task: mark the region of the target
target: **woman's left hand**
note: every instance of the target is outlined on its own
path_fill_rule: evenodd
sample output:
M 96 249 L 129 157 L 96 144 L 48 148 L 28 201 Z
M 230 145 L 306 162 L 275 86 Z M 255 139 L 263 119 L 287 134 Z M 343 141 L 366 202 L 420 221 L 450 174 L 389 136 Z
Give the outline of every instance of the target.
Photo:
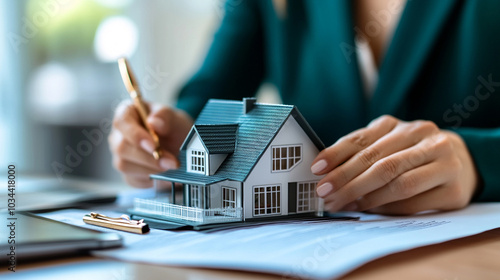
M 322 151 L 314 161 L 311 170 L 318 175 L 327 175 L 318 183 L 317 194 L 324 199 L 325 210 L 333 212 L 341 210 L 354 211 L 366 211 L 384 214 L 411 214 L 426 210 L 450 210 L 465 207 L 470 201 L 478 184 L 478 176 L 473 160 L 463 139 L 454 132 L 439 129 L 432 121 L 419 121 L 405 122 L 390 116 L 382 116 L 371 122 L 367 127 L 353 132 L 339 139 L 336 143 Z

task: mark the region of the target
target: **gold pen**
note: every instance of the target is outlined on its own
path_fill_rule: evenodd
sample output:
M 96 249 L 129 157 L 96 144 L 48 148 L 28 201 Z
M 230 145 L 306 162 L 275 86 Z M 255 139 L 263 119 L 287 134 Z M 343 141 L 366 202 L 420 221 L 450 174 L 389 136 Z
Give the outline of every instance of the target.
M 100 214 L 92 212 L 83 217 L 83 221 L 88 224 L 114 229 L 128 232 L 142 234 L 150 232 L 149 226 L 145 223 L 143 219 L 139 220 L 131 220 L 128 215 L 123 215 L 119 218 L 113 218 Z
M 118 61 L 119 68 L 122 79 L 128 92 L 134 103 L 135 107 L 139 114 L 144 127 L 145 127 L 154 140 L 155 149 L 153 155 L 156 160 L 159 160 L 161 154 L 159 138 L 152 127 L 147 123 L 147 117 L 149 113 L 147 107 L 143 102 L 138 83 L 133 73 L 129 63 L 126 58 L 119 58 Z

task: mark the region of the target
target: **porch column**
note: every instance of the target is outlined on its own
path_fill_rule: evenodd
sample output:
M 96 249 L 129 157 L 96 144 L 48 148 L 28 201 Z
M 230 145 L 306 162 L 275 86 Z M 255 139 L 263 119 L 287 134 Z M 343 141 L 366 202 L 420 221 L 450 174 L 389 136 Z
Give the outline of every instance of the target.
M 175 204 L 175 183 L 173 182 L 171 182 L 171 190 L 172 204 Z
M 210 186 L 212 185 L 205 185 L 203 191 L 204 197 L 203 208 L 205 209 L 209 209 L 210 207 Z

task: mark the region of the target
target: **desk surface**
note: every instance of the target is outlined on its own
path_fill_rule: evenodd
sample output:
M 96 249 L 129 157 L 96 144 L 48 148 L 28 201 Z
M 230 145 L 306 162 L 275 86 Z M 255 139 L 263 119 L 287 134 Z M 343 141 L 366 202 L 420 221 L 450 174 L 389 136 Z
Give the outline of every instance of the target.
M 423 247 L 387 256 L 369 263 L 346 275 L 343 279 L 429 279 L 452 280 L 475 279 L 500 279 L 500 228 L 477 235 L 430 246 Z M 45 275 L 47 279 L 93 279 L 187 279 L 207 280 L 222 279 L 255 279 L 258 274 L 241 272 L 203 269 L 157 266 L 146 264 L 128 263 L 85 256 L 36 262 L 25 264 L 18 264 L 16 273 L 9 272 L 5 267 L 0 273 L 0 277 L 9 275 L 9 279 L 46 279 L 40 277 Z M 257 279 L 283 279 L 279 276 L 260 274 Z

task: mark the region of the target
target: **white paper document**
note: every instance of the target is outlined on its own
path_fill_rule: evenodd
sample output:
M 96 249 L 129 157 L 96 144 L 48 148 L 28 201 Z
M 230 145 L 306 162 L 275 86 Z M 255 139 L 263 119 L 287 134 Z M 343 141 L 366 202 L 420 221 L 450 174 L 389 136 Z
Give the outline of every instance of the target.
M 355 213 L 362 218 L 358 221 L 337 221 L 305 222 L 285 224 L 275 224 L 210 233 L 191 231 L 165 231 L 152 229 L 146 236 L 122 232 L 126 247 L 103 251 L 94 251 L 94 255 L 129 261 L 165 265 L 177 265 L 267 272 L 282 275 L 285 279 L 289 277 L 327 279 L 338 277 L 372 260 L 392 253 L 472 235 L 500 227 L 500 203 L 471 204 L 472 205 L 462 210 L 452 212 L 425 214 L 403 217 L 393 217 Z M 104 231 L 111 230 L 84 224 L 81 219 L 87 212 L 83 210 L 64 210 L 43 215 L 49 218 Z M 104 214 L 120 216 L 115 213 L 109 212 Z

